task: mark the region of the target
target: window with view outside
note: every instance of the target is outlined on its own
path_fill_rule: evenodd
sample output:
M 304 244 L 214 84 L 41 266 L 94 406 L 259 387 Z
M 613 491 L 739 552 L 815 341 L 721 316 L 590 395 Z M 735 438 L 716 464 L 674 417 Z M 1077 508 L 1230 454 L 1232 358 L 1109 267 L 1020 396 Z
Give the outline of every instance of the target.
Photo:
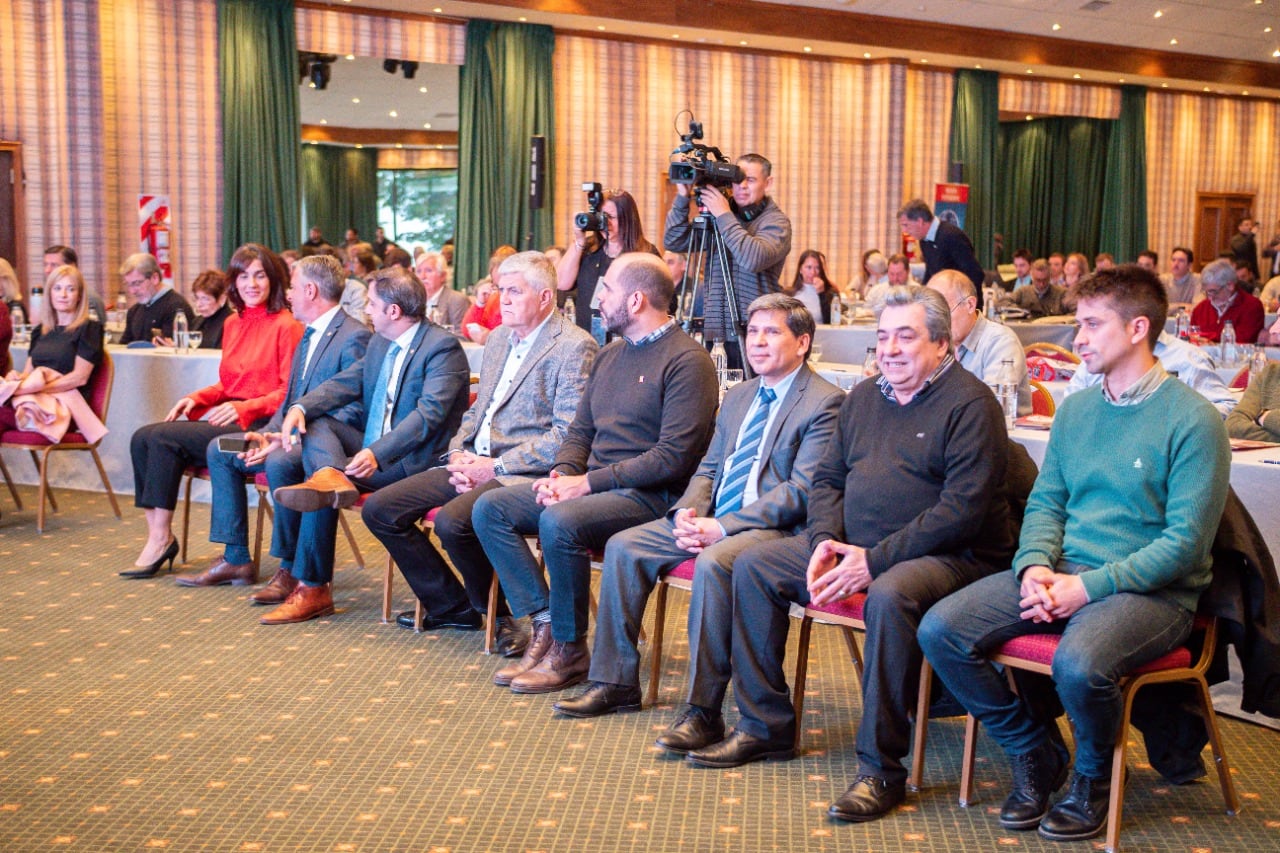
M 377 174 L 378 188 L 378 223 L 385 228 L 389 237 L 408 252 L 418 245 L 434 251 L 454 235 L 457 209 L 458 174 L 456 169 L 432 169 L 428 170 L 379 170 Z

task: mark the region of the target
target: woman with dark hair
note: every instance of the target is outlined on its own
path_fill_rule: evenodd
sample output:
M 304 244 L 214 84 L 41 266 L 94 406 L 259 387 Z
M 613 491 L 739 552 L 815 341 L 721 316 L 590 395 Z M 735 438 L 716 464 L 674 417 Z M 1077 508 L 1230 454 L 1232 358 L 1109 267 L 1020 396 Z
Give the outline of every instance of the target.
M 133 568 L 119 573 L 123 578 L 152 578 L 166 561 L 171 569 L 180 548 L 170 528 L 184 469 L 191 464 L 203 464 L 209 442 L 219 435 L 252 429 L 266 422 L 284 400 L 293 354 L 304 328 L 289 312 L 286 290 L 291 276 L 283 260 L 264 246 L 250 243 L 235 250 L 226 277 L 234 314 L 226 319 L 218 382 L 180 398 L 162 422 L 142 427 L 132 435 L 131 450 L 135 483 L 135 505 L 144 509 L 148 530 L 148 539 Z
M 85 281 L 77 267 L 63 264 L 52 271 L 46 281 L 46 296 L 37 316 L 30 318 L 33 323 L 28 357 L 22 371 L 9 371 L 6 378 L 12 380 L 23 380 L 37 368 L 46 368 L 60 375 L 45 384 L 42 390 L 49 393 L 79 389 L 82 395 L 95 368 L 101 363 L 103 354 L 103 324 L 88 317 L 88 302 Z M 11 404 L 0 405 L 0 429 L 17 429 L 16 414 Z
M 824 256 L 816 250 L 806 250 L 800 255 L 792 287 L 787 293 L 804 303 L 817 323 L 830 324 L 830 308 L 832 299 L 836 294 L 836 289 L 827 276 Z
M 192 285 L 193 305 L 197 314 L 192 330 L 202 332 L 201 349 L 221 349 L 225 321 L 232 311 L 227 302 L 227 289 L 226 276 L 218 270 L 206 270 L 197 276 Z
M 625 252 L 640 251 L 660 255 L 659 250 L 644 237 L 637 206 L 632 196 L 624 190 L 607 190 L 600 209 L 606 221 L 607 230 L 600 232 L 584 232 L 573 224 L 573 238 L 557 265 L 557 288 L 562 291 L 575 290 L 575 315 L 577 324 L 586 331 L 592 332 L 592 318 L 600 316 L 594 302 L 596 284 L 617 256 Z M 597 338 L 599 343 L 604 344 L 602 332 Z

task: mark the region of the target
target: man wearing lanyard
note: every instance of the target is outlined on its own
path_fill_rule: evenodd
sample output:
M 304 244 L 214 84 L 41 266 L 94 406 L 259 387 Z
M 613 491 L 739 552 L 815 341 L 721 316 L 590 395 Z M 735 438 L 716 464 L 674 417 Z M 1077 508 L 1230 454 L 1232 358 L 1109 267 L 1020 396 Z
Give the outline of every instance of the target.
M 363 359 L 302 397 L 290 407 L 281 424 L 281 452 L 286 452 L 301 439 L 303 464 L 309 478 L 301 484 L 275 488 L 275 502 L 302 513 L 296 556 L 291 574 L 296 584 L 283 603 L 260 620 L 264 625 L 305 621 L 333 613 L 331 589 L 338 510 L 354 503 L 360 491 L 375 490 L 429 467 L 445 448 L 468 405 L 469 363 L 455 336 L 424 320 L 426 291 L 412 272 L 398 266 L 379 271 L 370 278 L 368 311 L 375 334 Z M 327 414 L 359 401 L 364 415 L 355 426 Z

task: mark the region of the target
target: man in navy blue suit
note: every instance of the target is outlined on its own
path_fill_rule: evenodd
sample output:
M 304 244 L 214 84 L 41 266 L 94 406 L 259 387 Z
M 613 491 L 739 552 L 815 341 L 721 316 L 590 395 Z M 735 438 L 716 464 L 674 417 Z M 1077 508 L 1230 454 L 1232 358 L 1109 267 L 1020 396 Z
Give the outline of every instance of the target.
M 379 270 L 369 281 L 367 310 L 376 333 L 363 359 L 303 396 L 289 408 L 282 421 L 281 453 L 290 450 L 302 433 L 302 459 L 307 481 L 274 489 L 275 503 L 302 513 L 296 557 L 291 574 L 295 585 L 281 605 L 261 619 L 262 624 L 280 624 L 304 621 L 333 613 L 331 587 L 338 511 L 354 503 L 360 490 L 372 491 L 435 465 L 459 426 L 468 404 L 469 366 L 457 338 L 425 319 L 426 290 L 412 272 L 399 266 Z M 355 424 L 329 415 L 354 402 L 362 407 Z
M 918 241 L 926 266 L 925 274 L 920 283 L 926 286 L 934 274 L 945 269 L 955 269 L 966 275 L 973 282 L 978 298 L 978 309 L 982 308 L 982 290 L 985 274 L 975 255 L 974 248 L 968 236 L 956 225 L 935 216 L 929 206 L 922 199 L 913 199 L 905 204 L 898 212 L 898 219 L 902 231 Z
M 293 266 L 289 295 L 294 317 L 307 326 L 302 342 L 296 348 L 284 402 L 261 432 L 219 437 L 223 439 L 246 438 L 257 447 L 244 454 L 221 452 L 217 437 L 208 446 L 207 459 L 212 489 L 210 541 L 225 544 L 225 550 L 203 573 L 178 577 L 177 585 L 192 587 L 256 584 L 259 566 L 252 562 L 248 544 L 248 514 L 244 477 L 266 471 L 269 482 L 299 482 L 303 476 L 301 449 L 270 455 L 280 442 L 270 443 L 263 435 L 278 433 L 285 413 L 298 398 L 363 358 L 370 336 L 369 329 L 339 309 L 346 274 L 340 262 L 326 255 L 303 259 Z M 271 553 L 282 561 L 275 579 L 252 597 L 253 603 L 281 603 L 287 593 L 276 595 L 281 575 L 289 576 L 297 542 L 299 514 L 280 506 L 275 512 Z M 349 407 L 333 415 L 340 418 L 355 418 Z

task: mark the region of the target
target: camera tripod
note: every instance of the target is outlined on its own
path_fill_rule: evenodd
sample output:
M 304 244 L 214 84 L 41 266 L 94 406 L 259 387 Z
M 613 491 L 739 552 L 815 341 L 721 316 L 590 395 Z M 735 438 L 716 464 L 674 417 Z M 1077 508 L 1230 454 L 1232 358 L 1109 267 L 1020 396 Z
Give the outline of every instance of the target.
M 754 374 L 747 359 L 743 344 L 745 329 L 737 299 L 730 259 L 722 236 L 716 227 L 714 219 L 699 204 L 699 212 L 692 222 L 692 231 L 685 273 L 679 285 L 676 320 L 687 333 L 692 335 L 697 321 L 703 319 L 693 315 L 699 293 L 703 293 L 705 314 L 705 291 L 708 281 L 709 269 L 708 258 L 714 258 L 718 262 L 723 276 L 726 300 L 727 326 L 726 342 L 731 341 L 736 344 L 740 355 L 745 378 L 752 378 Z

